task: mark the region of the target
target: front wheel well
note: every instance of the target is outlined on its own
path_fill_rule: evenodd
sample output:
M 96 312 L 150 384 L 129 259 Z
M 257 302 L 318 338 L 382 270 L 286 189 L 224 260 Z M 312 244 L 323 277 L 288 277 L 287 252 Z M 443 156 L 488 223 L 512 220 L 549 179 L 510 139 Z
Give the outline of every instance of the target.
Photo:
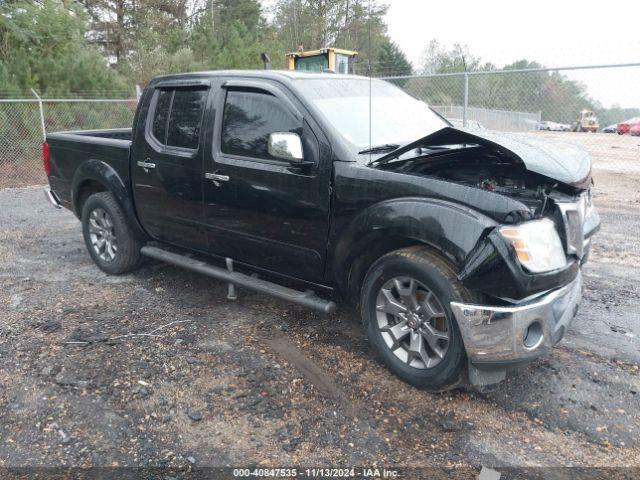
M 75 212 L 78 217 L 82 214 L 82 209 L 87 199 L 92 195 L 99 192 L 108 191 L 107 187 L 101 183 L 95 180 L 86 180 L 78 186 L 77 191 L 75 198 L 74 206 Z
M 450 263 L 452 259 L 447 256 L 441 251 L 421 241 L 412 238 L 395 236 L 389 236 L 370 243 L 364 250 L 364 253 L 356 257 L 352 262 L 347 281 L 349 301 L 358 306 L 360 299 L 360 290 L 366 274 L 373 263 L 381 257 L 396 250 L 414 246 L 421 246 L 441 257 Z

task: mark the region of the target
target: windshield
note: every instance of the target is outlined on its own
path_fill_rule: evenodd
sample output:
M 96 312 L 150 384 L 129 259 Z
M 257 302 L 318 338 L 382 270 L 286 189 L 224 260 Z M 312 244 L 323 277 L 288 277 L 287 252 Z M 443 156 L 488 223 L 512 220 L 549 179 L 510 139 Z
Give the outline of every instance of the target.
M 416 99 L 390 83 L 374 79 L 370 82 L 369 78 L 332 78 L 328 74 L 326 79 L 298 79 L 296 85 L 302 93 L 326 118 L 351 146 L 354 150 L 359 151 L 385 144 L 396 144 L 400 145 L 416 140 L 447 126 L 446 122 L 435 113 L 423 102 Z M 370 104 L 370 90 L 371 92 L 371 123 L 369 122 Z

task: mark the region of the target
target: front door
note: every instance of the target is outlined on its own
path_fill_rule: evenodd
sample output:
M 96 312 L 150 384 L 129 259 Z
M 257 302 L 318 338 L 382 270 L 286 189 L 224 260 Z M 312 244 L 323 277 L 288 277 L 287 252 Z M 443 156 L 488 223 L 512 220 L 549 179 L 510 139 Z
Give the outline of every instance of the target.
M 147 232 L 154 238 L 181 246 L 202 249 L 206 248 L 206 236 L 202 228 L 203 208 L 202 199 L 203 151 L 200 131 L 209 90 L 206 86 L 200 85 L 174 87 L 160 84 L 151 95 L 146 124 L 139 127 L 134 144 L 132 173 L 136 206 L 140 221 Z
M 210 251 L 265 269 L 310 281 L 322 281 L 327 246 L 330 206 L 331 161 L 329 148 L 320 148 L 319 129 L 312 119 L 301 114 L 302 108 L 291 101 L 278 86 L 266 81 L 252 81 L 245 85 L 236 81 L 227 83 L 218 96 L 215 109 L 223 115 L 216 115 L 212 148 L 205 155 L 204 214 L 208 235 Z M 290 132 L 298 134 L 302 139 L 304 162 L 288 162 L 274 157 L 267 152 L 269 135 L 276 132 Z

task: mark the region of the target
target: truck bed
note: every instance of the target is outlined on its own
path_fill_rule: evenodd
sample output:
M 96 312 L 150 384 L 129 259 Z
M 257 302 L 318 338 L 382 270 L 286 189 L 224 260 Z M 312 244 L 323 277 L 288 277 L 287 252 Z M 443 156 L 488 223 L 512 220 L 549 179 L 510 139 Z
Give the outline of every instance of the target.
M 101 140 L 107 141 L 111 141 L 113 140 L 131 142 L 132 138 L 132 128 L 122 128 L 120 129 L 111 129 L 89 130 L 68 131 L 52 133 L 47 135 L 47 139 L 64 140 L 70 140 L 82 142 L 96 143 L 100 143 Z
M 74 175 L 79 166 L 90 160 L 94 162 L 102 162 L 115 170 L 128 187 L 129 173 L 129 158 L 132 141 L 132 128 L 119 129 L 89 130 L 60 132 L 47 134 L 46 139 L 49 147 L 51 162 L 51 175 L 49 179 L 52 190 L 63 205 L 67 207 L 71 206 L 71 187 Z

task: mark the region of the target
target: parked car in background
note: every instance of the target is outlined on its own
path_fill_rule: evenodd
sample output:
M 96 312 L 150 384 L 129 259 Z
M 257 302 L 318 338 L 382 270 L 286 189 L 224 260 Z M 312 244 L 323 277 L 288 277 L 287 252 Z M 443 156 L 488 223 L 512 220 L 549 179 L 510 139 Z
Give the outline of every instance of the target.
M 617 131 L 617 124 L 613 124 L 606 127 L 604 127 L 602 131 L 605 133 L 616 133 Z
M 556 123 L 555 122 L 547 121 L 542 121 L 537 124 L 537 129 L 543 131 L 552 131 L 555 127 Z
M 618 124 L 617 127 L 617 133 L 621 135 L 626 133 L 630 133 L 630 131 L 631 127 L 640 124 L 640 117 L 634 117 Z
M 632 125 L 630 129 L 629 130 L 629 134 L 633 136 L 640 136 L 640 123 L 639 123 Z
M 571 125 L 558 123 L 550 121 L 543 121 L 538 123 L 537 128 L 538 130 L 547 131 L 571 131 Z

